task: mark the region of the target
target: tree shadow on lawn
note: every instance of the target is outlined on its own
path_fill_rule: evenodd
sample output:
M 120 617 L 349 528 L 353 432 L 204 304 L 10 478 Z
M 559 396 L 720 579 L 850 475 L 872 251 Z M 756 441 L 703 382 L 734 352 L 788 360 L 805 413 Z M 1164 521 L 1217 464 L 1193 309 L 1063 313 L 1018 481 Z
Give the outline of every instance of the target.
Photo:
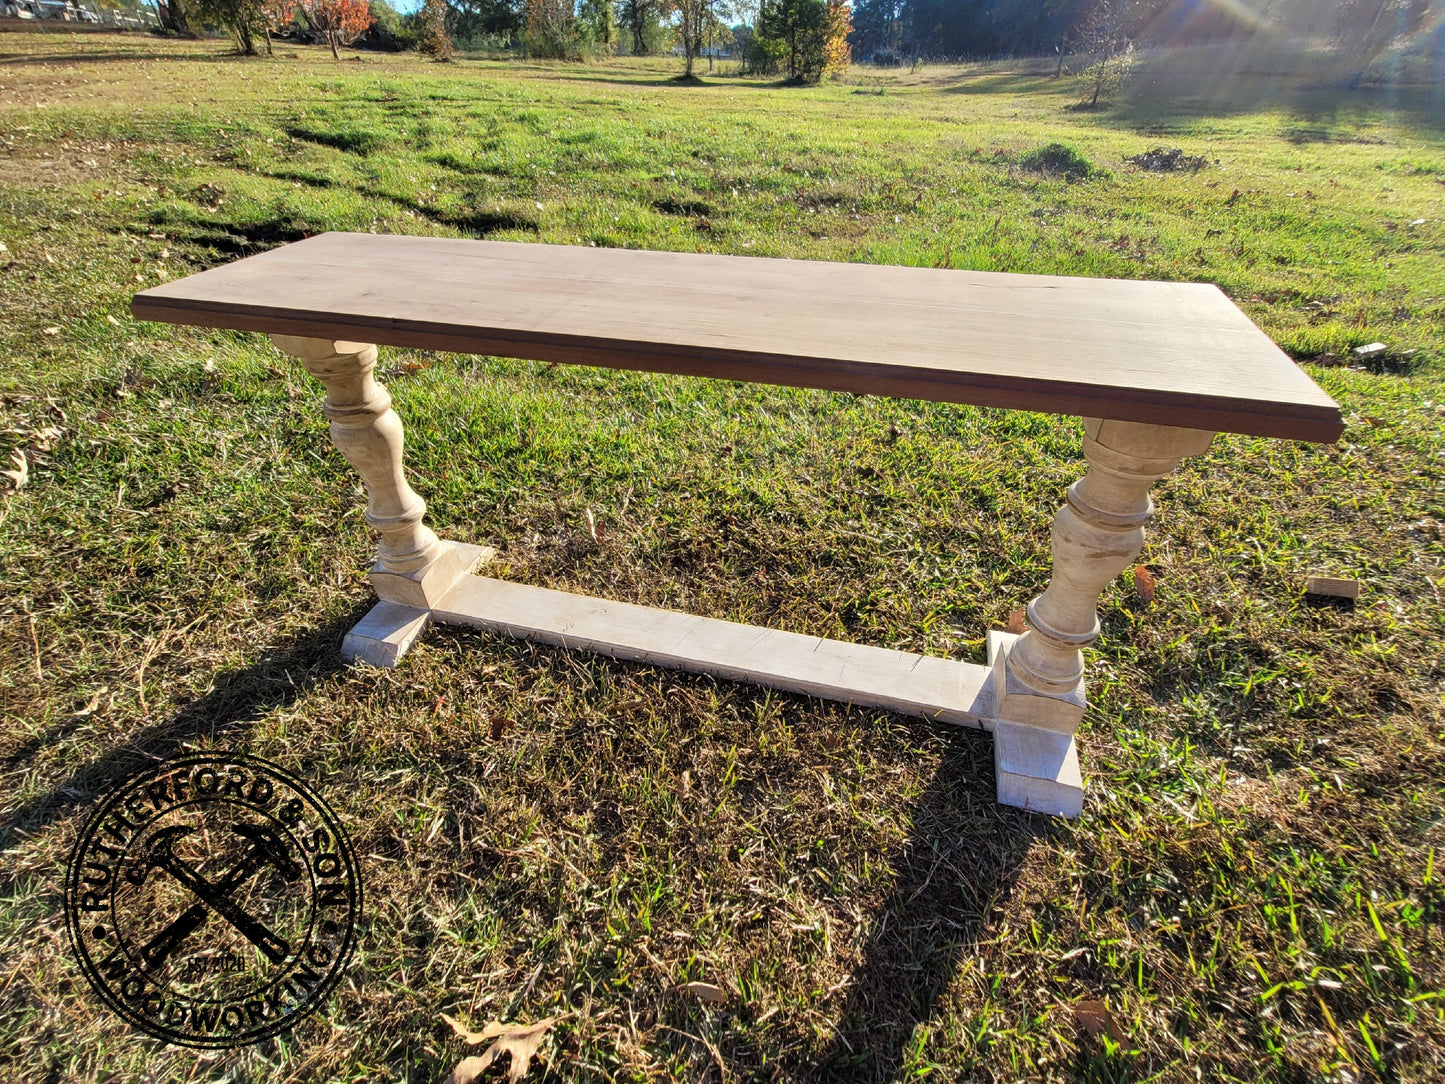
M 631 78 L 600 73 L 594 74 L 580 73 L 558 74 L 552 71 L 547 78 L 558 81 L 571 81 L 592 84 L 608 84 L 678 90 L 697 89 L 730 89 L 773 90 L 790 87 L 786 80 L 759 81 L 728 76 L 714 76 L 710 78 L 704 75 L 685 82 L 675 74 L 662 74 L 654 77 Z
M 205 54 L 199 53 L 80 52 L 61 54 L 14 54 L 0 53 L 0 67 L 92 63 L 134 62 L 140 61 L 157 62 L 196 62 L 217 63 L 250 62 L 267 59 L 231 53 Z
M 1033 96 L 1050 96 L 1077 99 L 1079 95 L 1078 83 L 1066 76 L 1054 79 L 1051 75 L 1023 72 L 1005 72 L 1001 73 L 967 74 L 919 83 L 947 94 L 980 95 L 1004 95 L 1027 94 Z
M 1287 75 L 1224 73 L 1208 84 L 1188 73 L 1179 76 L 1159 69 L 1142 72 L 1131 84 L 1126 96 L 1114 107 L 1091 114 L 1096 124 L 1148 134 L 1186 133 L 1194 125 L 1215 118 L 1237 117 L 1255 113 L 1282 113 L 1288 116 L 1278 134 L 1290 142 L 1361 142 L 1356 128 L 1398 124 L 1436 135 L 1445 134 L 1445 88 L 1419 85 L 1350 87 L 1304 82 Z
M 833 1040 L 805 1066 L 793 1066 L 812 1079 L 855 1082 L 895 1080 L 919 1026 L 929 1024 L 965 957 L 971 954 L 988 928 L 995 908 L 1009 896 L 1031 844 L 1051 831 L 1050 820 L 996 805 L 990 736 L 960 731 L 950 734 L 947 748 L 927 788 L 914 805 L 911 836 L 889 862 L 895 881 L 889 896 L 876 913 L 862 959 L 850 978 L 846 1003 L 838 1013 Z
M 90 804 L 105 792 L 158 761 L 183 753 L 200 741 L 235 749 L 241 747 L 254 724 L 276 709 L 292 704 L 310 689 L 345 667 L 338 649 L 341 638 L 375 602 L 369 599 L 320 627 L 308 629 L 283 644 L 266 650 L 249 666 L 218 676 L 210 690 L 198 699 L 179 708 L 171 717 L 140 729 L 42 793 L 0 813 L 0 851 L 13 846 L 17 834 L 31 835 L 55 823 L 76 807 Z M 9 775 L 30 761 L 41 750 L 63 742 L 89 722 L 88 717 L 70 717 L 23 743 L 0 760 L 0 775 Z

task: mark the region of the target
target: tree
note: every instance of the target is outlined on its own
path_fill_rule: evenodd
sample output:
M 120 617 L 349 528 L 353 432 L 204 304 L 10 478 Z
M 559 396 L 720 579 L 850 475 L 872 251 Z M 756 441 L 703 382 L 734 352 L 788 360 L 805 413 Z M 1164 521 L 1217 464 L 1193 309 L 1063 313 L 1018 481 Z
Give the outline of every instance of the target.
M 321 36 L 330 47 L 335 59 L 339 59 L 339 49 L 341 45 L 349 44 L 369 29 L 372 20 L 367 0 L 294 0 L 294 8 L 300 11 L 312 29 Z
M 631 35 L 631 53 L 636 56 L 648 56 L 656 45 L 665 4 L 665 0 L 619 0 L 617 11 L 617 20 L 619 27 Z
M 1133 21 L 1138 15 L 1136 0 L 1098 0 L 1078 31 L 1081 50 L 1092 55 L 1093 61 L 1081 74 L 1082 96 L 1080 106 L 1096 107 L 1102 99 L 1107 101 L 1121 88 L 1134 60 L 1131 33 Z
M 282 0 L 192 0 L 192 11 L 204 21 L 224 26 L 236 34 L 238 50 L 244 56 L 257 56 L 256 39 L 264 36 L 269 54 L 271 50 L 270 29 L 289 19 L 289 5 Z
M 827 13 L 827 0 L 762 0 L 755 30 L 755 45 L 761 60 L 776 57 L 790 80 L 798 82 L 816 82 L 824 72 L 824 29 Z
M 157 16 L 163 28 L 171 31 L 182 37 L 193 38 L 197 36 L 194 30 L 190 26 L 186 8 L 180 0 L 155 0 L 157 8 Z
M 554 59 L 580 59 L 587 51 L 582 32 L 574 13 L 573 0 L 526 0 L 524 40 L 528 53 L 536 57 Z
M 523 0 L 450 0 L 441 4 L 445 18 L 445 24 L 452 37 L 459 43 L 471 42 L 481 38 L 509 41 L 519 37 L 523 26 Z
M 596 46 L 604 52 L 609 53 L 615 51 L 618 31 L 616 17 L 612 0 L 581 0 L 578 6 L 578 18 L 588 30 Z
M 720 21 L 719 14 L 722 7 L 722 0 L 667 0 L 668 10 L 677 14 L 677 32 L 682 45 L 685 61 L 684 79 L 693 78 L 695 60 L 700 54 L 706 34 Z
M 420 51 L 438 61 L 447 62 L 452 59 L 453 51 L 452 42 L 447 29 L 447 0 L 425 0 L 421 15 L 422 22 L 418 45 Z
M 822 75 L 835 75 L 847 70 L 852 58 L 849 37 L 852 31 L 852 6 L 850 0 L 826 0 L 823 27 L 822 56 Z

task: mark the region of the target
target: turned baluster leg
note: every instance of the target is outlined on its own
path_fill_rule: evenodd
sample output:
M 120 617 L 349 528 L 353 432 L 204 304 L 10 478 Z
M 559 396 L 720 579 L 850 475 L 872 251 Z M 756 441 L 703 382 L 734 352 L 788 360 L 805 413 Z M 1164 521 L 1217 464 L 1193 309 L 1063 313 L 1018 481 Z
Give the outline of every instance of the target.
M 1097 605 L 1101 592 L 1141 551 L 1152 506 L 1148 493 L 1152 483 L 1175 469 L 1183 457 L 1206 452 L 1213 433 L 1138 423 L 1085 419 L 1084 452 L 1089 471 L 1068 490 L 1068 501 L 1054 519 L 1052 533 L 1053 575 L 1047 589 L 1027 607 L 1029 630 L 1012 642 L 993 637 L 997 718 L 994 733 L 999 802 L 1072 817 L 1081 811 L 1083 792 L 1074 736 L 1086 706 L 1082 649 L 1099 637 Z
M 427 505 L 406 481 L 403 465 L 403 427 L 386 390 L 373 378 L 378 353 L 374 345 L 310 338 L 273 335 L 277 347 L 294 356 L 327 387 L 324 411 L 329 418 L 332 441 L 362 478 L 368 494 L 366 520 L 380 535 L 378 558 L 369 576 L 382 602 L 347 638 L 342 653 L 381 665 L 392 666 L 428 624 L 428 614 L 458 579 L 492 552 L 481 547 L 441 540 L 423 521 Z

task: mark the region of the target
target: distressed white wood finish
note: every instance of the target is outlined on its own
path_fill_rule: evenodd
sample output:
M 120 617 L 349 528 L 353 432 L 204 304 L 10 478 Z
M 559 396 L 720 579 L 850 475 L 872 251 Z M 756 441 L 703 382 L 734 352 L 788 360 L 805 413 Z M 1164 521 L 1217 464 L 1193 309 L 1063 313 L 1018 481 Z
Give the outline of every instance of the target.
M 1053 815 L 1072 817 L 1080 814 L 1083 803 L 1083 781 L 1079 765 L 1076 740 L 1073 733 L 996 719 L 993 724 L 995 769 L 998 801 L 1002 804 Z M 989 666 L 993 669 L 1020 636 L 991 630 L 986 637 Z
M 331 439 L 363 480 L 368 496 L 366 522 L 380 534 L 378 558 L 370 576 L 379 598 L 406 606 L 426 608 L 434 604 L 457 579 L 495 551 L 467 544 L 441 541 L 423 521 L 427 505 L 406 480 L 403 461 L 404 431 L 387 390 L 373 378 L 377 357 L 376 345 L 273 334 L 272 339 L 280 349 L 298 358 L 310 373 L 324 383 L 327 392 L 323 409 L 330 421 Z
M 999 727 L 1008 723 L 1005 744 L 1016 770 L 999 774 L 1000 801 L 1029 808 L 1082 807 L 1082 789 L 1073 737 L 1086 709 L 1083 648 L 1100 636 L 1097 608 L 1100 592 L 1140 554 L 1153 508 L 1148 491 L 1152 484 L 1176 468 L 1183 457 L 1207 452 L 1214 433 L 1129 422 L 1086 419 L 1083 446 L 1089 469 L 1069 490 L 1067 502 L 1055 517 L 1052 533 L 1053 575 L 1045 591 L 1028 605 L 1028 630 L 1013 643 L 999 643 L 993 657 Z
M 363 662 L 379 668 L 393 669 L 413 644 L 431 625 L 431 612 L 427 609 L 408 606 L 388 601 L 380 601 L 343 638 L 341 653 L 345 660 L 352 663 Z
M 988 728 L 994 716 L 991 670 L 985 666 L 780 631 L 482 577 L 464 576 L 430 613 L 435 622 L 485 628 L 518 637 L 664 667 L 696 671 L 798 693 L 952 723 Z

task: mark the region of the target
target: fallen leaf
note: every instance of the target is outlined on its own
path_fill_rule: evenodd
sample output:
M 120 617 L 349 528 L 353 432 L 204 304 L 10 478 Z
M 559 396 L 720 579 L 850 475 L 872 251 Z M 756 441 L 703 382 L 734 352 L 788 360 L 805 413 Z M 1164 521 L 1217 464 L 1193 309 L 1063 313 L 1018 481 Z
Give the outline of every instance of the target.
M 1143 565 L 1136 565 L 1134 572 L 1134 582 L 1137 594 L 1142 603 L 1146 606 L 1150 605 L 1155 598 L 1156 584 L 1156 577 Z
M 1125 1042 L 1125 1036 L 1110 1012 L 1106 1002 L 1098 1000 L 1087 1000 L 1074 1003 L 1072 1010 L 1076 1023 L 1092 1036 L 1096 1037 L 1106 1033 L 1112 1041 L 1122 1046 Z
M 1007 624 L 1006 629 L 1010 634 L 1021 635 L 1026 631 L 1025 619 L 1026 615 L 1026 610 L 1022 607 L 1014 610 L 1010 613 Z
M 108 323 L 114 326 L 121 326 L 120 321 L 116 319 L 113 315 L 107 313 L 106 319 Z
M 522 1079 L 547 1032 L 554 1025 L 556 1018 L 551 1016 L 531 1025 L 504 1025 L 495 1021 L 488 1023 L 481 1032 L 472 1032 L 458 1021 L 446 1014 L 439 1014 L 468 1045 L 474 1045 L 492 1039 L 496 1041 L 481 1055 L 466 1058 L 455 1067 L 443 1084 L 470 1084 L 504 1053 L 510 1055 L 509 1084 L 516 1084 Z
M 72 720 L 80 720 L 95 715 L 100 708 L 102 698 L 106 696 L 110 691 L 108 686 L 102 685 L 86 704 L 68 717 Z
M 442 1084 L 472 1084 L 485 1070 L 491 1063 L 491 1059 L 485 1056 L 474 1056 L 463 1059 L 444 1080 Z
M 28 483 L 28 462 L 24 452 L 17 448 L 11 450 L 10 461 L 13 469 L 7 470 L 0 470 L 0 478 L 8 479 L 12 490 L 17 491 Z
M 62 329 L 58 326 L 50 326 L 42 329 L 42 334 L 49 335 L 59 335 Z
M 694 981 L 679 985 L 678 990 L 700 1000 L 715 1004 L 724 1002 L 727 994 L 718 986 L 704 982 Z
M 482 1042 L 496 1037 L 501 1034 L 501 1025 L 496 1022 L 489 1023 L 482 1032 L 474 1032 L 446 1013 L 440 1013 L 440 1018 L 450 1026 L 456 1035 L 469 1045 L 476 1045 Z
M 490 733 L 493 741 L 501 740 L 510 722 L 504 717 L 498 716 L 492 720 Z
M 32 449 L 39 452 L 49 451 L 63 436 L 62 430 L 53 426 L 45 426 L 30 435 L 29 444 Z

